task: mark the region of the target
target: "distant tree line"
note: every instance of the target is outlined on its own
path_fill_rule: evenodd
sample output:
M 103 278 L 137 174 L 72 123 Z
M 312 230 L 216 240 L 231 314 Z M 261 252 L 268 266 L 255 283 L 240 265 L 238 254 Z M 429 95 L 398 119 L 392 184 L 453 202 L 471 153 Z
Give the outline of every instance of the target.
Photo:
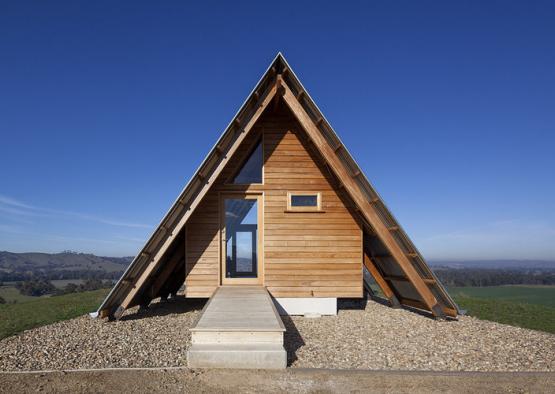
M 119 279 L 123 273 L 123 271 L 108 272 L 103 270 L 54 270 L 50 271 L 42 269 L 41 270 L 25 271 L 0 272 L 0 281 L 11 282 L 39 280 L 47 280 L 45 281 L 58 280 L 85 279 L 107 279 L 112 280 Z
M 16 287 L 21 294 L 31 296 L 40 296 L 48 294 L 56 295 L 95 290 L 102 288 L 108 288 L 112 286 L 114 280 L 121 276 L 123 272 L 113 272 L 86 270 L 58 270 L 49 272 L 22 272 L 0 273 L 0 284 L 4 281 L 17 281 Z M 494 269 L 434 267 L 434 272 L 443 284 L 449 286 L 468 286 L 479 287 L 505 285 L 555 285 L 555 270 Z M 62 289 L 57 289 L 50 280 L 65 280 L 84 280 L 82 284 L 69 283 Z
M 19 290 L 20 294 L 28 296 L 39 297 L 48 294 L 52 294 L 56 291 L 56 287 L 49 281 L 42 279 L 37 279 L 23 282 L 18 282 L 15 287 Z
M 504 285 L 555 285 L 555 271 L 543 270 L 536 270 L 532 271 L 520 270 L 486 269 L 470 269 L 436 268 L 434 271 L 436 275 L 443 284 L 449 286 L 469 286 L 480 287 Z
M 65 294 L 96 290 L 103 288 L 108 288 L 112 286 L 112 280 L 103 281 L 94 277 L 93 279 L 86 279 L 82 284 L 68 283 L 65 287 L 61 289 L 56 288 L 50 281 L 42 279 L 20 282 L 16 283 L 16 287 L 22 295 L 37 297 L 50 294 L 51 295 L 61 295 Z
M 112 280 L 103 281 L 99 279 L 93 278 L 95 279 L 88 279 L 84 282 L 78 285 L 74 283 L 69 283 L 62 289 L 57 289 L 56 295 L 60 295 L 72 293 L 76 293 L 96 290 L 104 288 L 109 288 L 113 286 Z
M 5 304 L 6 302 L 6 301 L 1 295 L 0 297 L 0 304 Z M 3 284 L 0 280 L 0 287 L 4 286 L 3 285 Z

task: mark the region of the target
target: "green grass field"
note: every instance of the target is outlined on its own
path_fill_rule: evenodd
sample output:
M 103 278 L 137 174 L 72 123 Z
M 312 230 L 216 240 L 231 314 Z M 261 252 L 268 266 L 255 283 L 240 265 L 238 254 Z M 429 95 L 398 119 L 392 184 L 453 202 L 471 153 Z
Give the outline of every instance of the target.
M 85 280 L 79 279 L 64 279 L 60 280 L 52 280 L 51 283 L 56 287 L 60 289 L 64 288 L 67 284 L 72 283 L 79 285 L 85 282 Z
M 40 297 L 35 297 L 23 295 L 15 288 L 16 282 L 4 282 L 3 286 L 0 286 L 0 297 L 4 298 L 5 301 L 9 303 L 13 302 L 20 303 L 32 301 L 36 300 Z M 85 281 L 81 279 L 70 279 L 68 280 L 52 280 L 51 283 L 59 289 L 63 289 L 67 284 L 72 283 L 79 285 Z M 43 298 L 50 297 L 50 295 L 47 295 Z
M 447 289 L 461 309 L 466 310 L 467 315 L 473 316 L 482 319 L 525 328 L 555 333 L 555 286 L 493 286 L 491 287 L 451 287 Z M 371 287 L 379 294 L 382 294 L 377 285 Z
M 555 334 L 555 308 L 531 303 L 508 301 L 500 299 L 488 298 L 482 298 L 459 296 L 453 297 L 461 309 L 465 309 L 468 315 L 476 317 L 480 319 L 493 321 L 514 326 L 549 332 Z
M 495 286 L 491 287 L 452 287 L 447 290 L 455 300 L 461 309 L 465 309 L 468 315 L 483 319 L 525 328 L 555 333 L 555 286 Z
M 5 286 L 0 286 L 0 295 L 5 301 L 9 303 L 14 301 L 18 303 L 26 302 L 34 300 L 37 300 L 37 297 L 28 296 L 20 294 L 19 290 L 13 286 L 9 285 Z
M 449 294 L 454 297 L 477 298 L 492 299 L 522 303 L 526 303 L 546 306 L 555 308 L 555 286 L 503 286 L 481 287 L 448 287 Z
M 90 312 L 95 311 L 107 294 L 110 289 L 101 289 L 94 291 L 68 294 L 63 296 L 41 297 L 28 302 L 13 304 L 4 304 L 0 305 L 0 339 L 17 333 L 25 330 L 59 321 L 73 318 Z

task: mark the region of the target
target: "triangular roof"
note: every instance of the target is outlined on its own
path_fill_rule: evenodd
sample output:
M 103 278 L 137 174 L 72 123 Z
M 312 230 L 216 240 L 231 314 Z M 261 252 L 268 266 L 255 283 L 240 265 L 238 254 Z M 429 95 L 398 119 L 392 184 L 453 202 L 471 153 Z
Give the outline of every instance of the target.
M 325 160 L 326 164 L 341 183 L 347 194 L 355 204 L 357 213 L 364 226 L 365 266 L 375 279 L 391 302 L 430 311 L 436 316 L 457 316 L 458 308 L 429 267 L 426 262 L 356 163 L 297 77 L 281 53 L 278 53 L 264 74 L 193 176 L 143 247 L 103 302 L 98 311 L 102 315 L 120 316 L 126 308 L 141 303 L 141 297 L 149 290 L 149 297 L 154 298 L 160 294 L 153 294 L 159 290 L 145 289 L 148 277 L 159 270 L 161 265 L 168 260 L 172 247 L 189 218 L 238 147 L 248 134 L 265 109 L 275 96 L 280 96 L 304 129 L 309 139 Z

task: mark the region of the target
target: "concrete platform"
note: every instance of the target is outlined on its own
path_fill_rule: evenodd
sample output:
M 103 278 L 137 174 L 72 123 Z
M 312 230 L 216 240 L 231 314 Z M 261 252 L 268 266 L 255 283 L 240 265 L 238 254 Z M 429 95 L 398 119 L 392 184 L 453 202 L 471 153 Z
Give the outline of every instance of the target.
M 256 286 L 225 286 L 219 288 L 207 303 L 196 325 L 190 329 L 192 338 L 192 344 L 187 355 L 188 365 L 192 368 L 242 368 L 273 369 L 286 367 L 286 352 L 283 346 L 283 335 L 285 328 L 269 294 L 264 287 Z

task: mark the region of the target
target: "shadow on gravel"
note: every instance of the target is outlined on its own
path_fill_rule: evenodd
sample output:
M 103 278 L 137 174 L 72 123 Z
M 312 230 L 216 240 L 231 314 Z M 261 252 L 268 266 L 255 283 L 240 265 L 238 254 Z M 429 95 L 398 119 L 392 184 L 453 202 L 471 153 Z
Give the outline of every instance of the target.
M 390 307 L 389 302 L 385 299 L 378 297 L 374 297 L 369 299 L 338 299 L 337 304 L 338 311 L 341 310 L 365 310 L 368 302 L 374 302 L 385 306 Z M 419 315 L 429 319 L 435 319 L 433 315 L 429 312 L 408 306 L 403 306 L 399 309 L 403 309 Z M 453 320 L 457 320 L 449 318 L 448 321 Z
M 120 319 L 123 321 L 129 320 L 144 319 L 157 316 L 163 316 L 173 314 L 187 313 L 188 312 L 201 310 L 204 306 L 207 300 L 203 299 L 186 298 L 182 296 L 177 296 L 177 297 L 166 302 L 160 302 L 152 303 L 147 310 L 138 310 L 137 312 L 125 315 Z
M 375 296 L 368 299 L 366 300 L 370 302 L 374 302 L 384 306 L 390 307 L 390 304 L 388 300 L 384 298 L 382 298 L 378 296 Z
M 290 316 L 286 315 L 282 315 L 281 318 L 286 328 L 286 331 L 284 337 L 284 346 L 287 352 L 287 365 L 291 366 L 293 362 L 297 360 L 296 351 L 306 344 L 305 343 Z
M 338 311 L 341 310 L 366 310 L 367 300 L 363 298 L 361 299 L 352 299 L 344 298 L 342 299 L 338 299 L 337 302 L 337 307 Z

